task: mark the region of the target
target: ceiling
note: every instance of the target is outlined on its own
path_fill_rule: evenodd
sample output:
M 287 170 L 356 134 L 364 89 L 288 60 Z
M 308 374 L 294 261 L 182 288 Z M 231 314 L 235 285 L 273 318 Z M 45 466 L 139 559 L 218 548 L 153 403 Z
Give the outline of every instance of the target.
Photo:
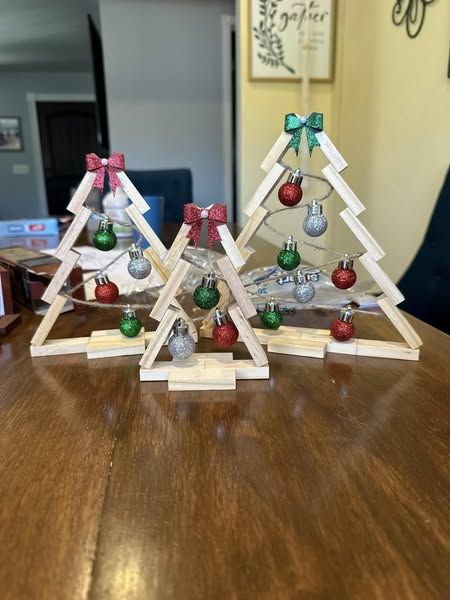
M 87 24 L 87 13 L 91 14 L 98 24 L 98 0 L 0 0 L 0 70 L 19 71 L 39 70 L 52 71 L 91 71 L 90 46 Z

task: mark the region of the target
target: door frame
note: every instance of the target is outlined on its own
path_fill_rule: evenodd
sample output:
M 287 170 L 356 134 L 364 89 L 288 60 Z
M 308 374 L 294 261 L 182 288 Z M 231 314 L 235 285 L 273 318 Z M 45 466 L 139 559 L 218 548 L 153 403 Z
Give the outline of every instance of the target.
M 43 94 L 30 92 L 26 94 L 30 124 L 30 146 L 33 158 L 34 178 L 40 209 L 40 214 L 48 216 L 48 207 L 43 164 L 40 140 L 37 107 L 37 102 L 96 102 L 95 94 L 71 94 L 51 93 Z
M 221 15 L 222 68 L 222 129 L 223 133 L 222 138 L 223 165 L 224 181 L 224 192 L 225 196 L 224 201 L 230 208 L 230 221 L 237 209 L 238 203 L 237 197 L 232 198 L 232 186 L 233 166 L 232 161 L 233 151 L 232 142 L 233 138 L 232 133 L 232 104 L 231 69 L 231 31 L 236 28 L 236 20 L 234 15 Z

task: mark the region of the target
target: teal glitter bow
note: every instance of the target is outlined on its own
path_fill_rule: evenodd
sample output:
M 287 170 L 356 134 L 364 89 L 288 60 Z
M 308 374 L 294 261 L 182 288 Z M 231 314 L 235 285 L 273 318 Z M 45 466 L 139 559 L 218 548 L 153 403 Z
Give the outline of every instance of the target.
M 307 138 L 308 147 L 310 155 L 314 146 L 321 146 L 315 134 L 323 130 L 323 113 L 312 112 L 308 117 L 298 116 L 294 113 L 287 114 L 285 117 L 285 121 L 284 132 L 293 133 L 289 146 L 293 148 L 298 156 L 301 139 L 302 130 L 305 129 Z

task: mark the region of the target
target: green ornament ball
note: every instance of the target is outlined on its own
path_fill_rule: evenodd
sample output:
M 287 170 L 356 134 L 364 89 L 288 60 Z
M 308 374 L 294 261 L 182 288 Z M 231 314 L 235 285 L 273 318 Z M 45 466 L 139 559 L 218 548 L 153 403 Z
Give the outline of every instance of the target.
M 96 248 L 102 251 L 108 251 L 112 249 L 116 246 L 117 240 L 116 235 L 112 229 L 106 230 L 98 229 L 93 238 L 93 242 Z
M 196 305 L 200 308 L 205 310 L 210 309 L 217 305 L 220 299 L 220 291 L 216 288 L 207 288 L 200 285 L 195 290 L 193 294 L 193 300 Z
M 289 271 L 296 269 L 299 265 L 301 261 L 300 253 L 296 250 L 291 250 L 283 249 L 278 253 L 277 260 L 278 265 L 284 270 Z
M 283 322 L 283 316 L 281 312 L 263 311 L 265 312 L 260 313 L 260 319 L 264 327 L 268 329 L 277 330 Z
M 135 337 L 139 334 L 142 327 L 141 321 L 136 317 L 125 317 L 121 319 L 119 328 L 122 334 L 127 337 Z

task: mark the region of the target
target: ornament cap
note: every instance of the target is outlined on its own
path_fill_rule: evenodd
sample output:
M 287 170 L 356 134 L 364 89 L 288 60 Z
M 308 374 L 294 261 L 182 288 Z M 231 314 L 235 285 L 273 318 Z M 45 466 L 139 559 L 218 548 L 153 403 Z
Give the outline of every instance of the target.
M 215 313 L 213 318 L 216 325 L 219 326 L 223 325 L 229 322 L 229 320 L 226 314 L 221 311 L 220 309 L 216 308 Z
M 271 297 L 269 301 L 267 301 L 265 305 L 264 312 L 279 312 L 279 304 L 276 302 L 274 297 Z
M 178 336 L 181 335 L 187 335 L 188 333 L 188 326 L 185 320 L 181 318 L 177 318 L 175 322 L 174 323 L 172 331 L 174 335 Z
M 288 178 L 288 183 L 291 183 L 300 187 L 301 183 L 302 183 L 303 177 L 302 173 L 300 169 L 297 169 L 291 173 Z
M 210 271 L 207 276 L 203 276 L 202 281 L 202 287 L 210 289 L 212 288 L 212 289 L 216 288 L 217 282 L 217 275 L 212 271 Z
M 322 204 L 319 203 L 317 199 L 313 199 L 310 205 L 308 205 L 308 215 L 314 216 L 317 215 L 322 215 L 323 213 L 323 208 Z
M 129 255 L 131 259 L 136 259 L 141 258 L 143 257 L 143 253 L 142 248 L 133 244 L 130 249 L 129 251 Z
M 127 305 L 127 307 L 123 309 L 122 317 L 125 319 L 129 319 L 136 318 L 136 313 L 134 309 L 132 309 L 130 305 Z
M 343 259 L 338 262 L 338 268 L 343 269 L 352 269 L 353 267 L 353 259 L 347 258 L 349 257 L 344 257 Z
M 350 306 L 346 306 L 348 307 L 342 309 L 340 313 L 339 320 L 340 320 L 347 323 L 352 323 L 354 314 Z
M 95 283 L 98 285 L 103 285 L 110 282 L 108 281 L 110 281 L 106 273 L 97 273 L 95 277 Z
M 296 251 L 297 249 L 297 241 L 295 241 L 292 235 L 288 235 L 288 237 L 286 241 L 284 242 L 283 246 L 283 250 L 292 250 Z

